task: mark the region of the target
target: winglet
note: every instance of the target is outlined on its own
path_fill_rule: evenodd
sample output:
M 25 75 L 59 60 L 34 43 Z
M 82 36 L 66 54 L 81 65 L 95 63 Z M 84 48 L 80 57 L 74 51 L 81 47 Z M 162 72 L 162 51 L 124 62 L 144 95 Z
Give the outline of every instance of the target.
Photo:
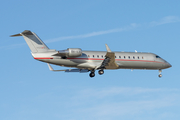
M 49 63 L 47 63 L 50 71 L 67 71 L 65 70 L 54 70 Z
M 111 51 L 107 44 L 105 44 L 106 46 L 107 52 L 111 52 Z
M 50 71 L 54 71 L 54 70 L 49 63 L 47 63 Z

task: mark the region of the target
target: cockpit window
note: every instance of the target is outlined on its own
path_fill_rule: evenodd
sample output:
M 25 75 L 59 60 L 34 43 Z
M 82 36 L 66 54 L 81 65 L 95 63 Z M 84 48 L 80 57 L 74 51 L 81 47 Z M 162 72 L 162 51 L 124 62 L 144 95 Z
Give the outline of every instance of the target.
M 156 58 L 162 58 L 160 56 L 156 56 Z

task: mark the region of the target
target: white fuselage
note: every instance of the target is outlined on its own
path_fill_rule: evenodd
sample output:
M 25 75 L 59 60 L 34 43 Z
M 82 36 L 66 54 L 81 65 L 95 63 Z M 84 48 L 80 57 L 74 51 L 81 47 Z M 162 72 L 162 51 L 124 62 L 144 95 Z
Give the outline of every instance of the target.
M 108 51 L 83 51 L 79 48 L 69 48 L 66 50 L 62 50 L 58 51 L 51 49 L 48 48 L 45 44 L 35 33 L 30 31 L 31 30 L 25 30 L 21 33 L 10 36 L 12 37 L 21 36 L 23 36 L 31 51 L 34 58 L 35 59 L 44 62 L 48 63 L 49 69 L 52 71 L 56 71 L 75 72 L 73 71 L 82 72 L 87 72 L 92 71 L 89 75 L 90 77 L 94 77 L 95 75 L 95 71 L 99 69 L 98 73 L 101 75 L 104 74 L 104 69 L 150 69 L 154 70 L 158 69 L 159 71 L 159 77 L 161 77 L 161 69 L 165 69 L 171 67 L 171 65 L 167 62 L 155 54 L 151 53 L 128 52 L 112 52 L 108 45 L 106 44 L 105 43 L 106 49 Z M 54 69 L 49 65 L 51 64 L 68 67 L 74 67 L 79 69 L 56 70 L 52 70 Z
M 58 51 L 50 51 L 52 52 L 40 53 L 32 53 L 33 58 L 40 61 L 57 65 L 61 66 L 70 67 L 74 67 L 82 69 L 87 69 L 91 70 L 95 68 L 96 66 L 101 64 L 105 58 L 105 56 L 107 52 L 105 51 L 83 51 L 82 56 L 78 57 L 65 58 L 65 59 L 60 56 L 52 56 Z M 115 60 L 119 67 L 118 69 L 163 69 L 171 67 L 171 65 L 167 62 L 155 54 L 151 53 L 130 52 L 114 52 L 115 54 Z

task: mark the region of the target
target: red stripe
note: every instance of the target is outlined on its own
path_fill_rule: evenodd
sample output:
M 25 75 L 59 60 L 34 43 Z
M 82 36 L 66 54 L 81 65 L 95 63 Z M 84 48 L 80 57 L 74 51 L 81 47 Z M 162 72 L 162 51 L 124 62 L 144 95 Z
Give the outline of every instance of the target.
M 54 59 L 52 58 L 47 58 L 44 57 L 40 58 L 33 58 L 36 59 Z
M 163 63 L 163 62 L 154 61 L 146 60 L 132 60 L 120 59 L 116 59 L 116 61 L 133 61 L 146 62 L 150 62 Z
M 69 59 L 75 59 L 88 60 L 104 60 L 104 59 L 92 58 L 66 58 Z
M 166 63 L 156 61 L 142 60 L 135 60 L 121 59 L 116 59 L 116 61 L 131 61 L 144 62 L 150 62 L 161 63 L 165 64 Z M 68 58 L 66 59 L 70 59 L 83 60 L 103 60 L 105 59 L 91 58 Z M 38 57 L 40 58 L 33 58 L 36 59 L 54 59 L 51 57 L 46 57 L 48 58 L 42 57 L 43 58 Z
M 114 59 L 117 61 L 131 61 L 144 62 L 150 62 L 161 63 L 165 64 L 166 63 L 156 61 L 142 60 L 135 60 L 121 59 Z M 105 59 L 92 58 L 66 58 L 69 59 L 73 59 L 86 60 L 103 60 Z

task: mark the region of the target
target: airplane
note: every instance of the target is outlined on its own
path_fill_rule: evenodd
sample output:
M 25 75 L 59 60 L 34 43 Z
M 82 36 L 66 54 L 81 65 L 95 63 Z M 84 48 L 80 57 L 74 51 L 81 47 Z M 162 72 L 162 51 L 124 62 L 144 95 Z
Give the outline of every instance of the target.
M 111 70 L 118 69 L 136 69 L 155 70 L 159 70 L 159 77 L 162 77 L 162 69 L 166 69 L 172 67 L 171 64 L 166 61 L 156 54 L 150 53 L 136 52 L 138 51 L 132 52 L 112 52 L 108 45 L 106 44 L 105 43 L 106 49 L 108 51 L 83 51 L 79 48 L 69 48 L 65 50 L 61 50 L 49 49 L 45 44 L 35 33 L 30 31 L 31 30 L 25 30 L 21 33 L 10 36 L 12 37 L 21 36 L 23 36 L 31 51 L 31 53 L 34 59 L 40 61 L 47 63 L 50 70 L 53 71 L 77 72 L 83 73 L 88 72 L 90 72 L 89 76 L 94 78 L 95 74 L 95 71 L 98 70 L 99 75 L 100 75 L 104 74 L 104 70 L 113 69 Z M 50 64 L 59 65 L 57 66 L 72 67 L 77 69 L 56 70 L 54 70 Z

